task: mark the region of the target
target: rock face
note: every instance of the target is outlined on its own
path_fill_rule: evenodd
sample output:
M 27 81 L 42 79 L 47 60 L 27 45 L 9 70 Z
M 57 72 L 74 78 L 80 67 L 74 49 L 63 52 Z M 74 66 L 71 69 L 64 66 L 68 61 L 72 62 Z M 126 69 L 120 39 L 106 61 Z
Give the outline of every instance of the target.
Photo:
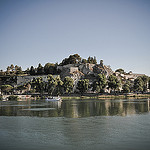
M 103 59 L 102 61 L 101 59 L 100 64 L 96 64 L 93 68 L 93 72 L 97 74 L 105 74 L 106 76 L 107 77 L 112 74 L 113 74 L 113 73 L 112 69 L 108 66 L 103 65 Z

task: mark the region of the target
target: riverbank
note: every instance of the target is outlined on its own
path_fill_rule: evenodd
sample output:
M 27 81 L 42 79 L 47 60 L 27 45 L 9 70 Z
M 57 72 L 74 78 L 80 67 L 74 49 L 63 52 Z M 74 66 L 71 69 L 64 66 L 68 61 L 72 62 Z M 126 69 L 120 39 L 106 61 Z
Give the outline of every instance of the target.
M 65 96 L 61 96 L 62 100 L 66 100 L 81 99 L 133 99 L 146 98 L 150 98 L 150 94 L 132 94 L 116 95 L 93 95 L 91 94 L 82 96 L 75 94 L 77 95 L 72 95 L 68 96 L 64 95 Z M 47 96 L 43 96 L 42 98 L 38 95 L 34 96 L 36 95 L 32 96 L 34 95 L 14 95 L 12 96 L 17 97 L 17 100 L 20 101 L 30 99 L 34 100 L 45 99 L 46 97 Z M 13 95 L 3 95 L 0 100 L 7 100 Z
M 142 98 L 150 98 L 150 94 L 126 94 L 124 95 L 105 95 L 91 96 L 61 96 L 61 97 L 63 100 L 68 99 L 66 100 L 71 99 L 69 100 L 74 99 L 126 99 L 137 98 L 135 99 Z

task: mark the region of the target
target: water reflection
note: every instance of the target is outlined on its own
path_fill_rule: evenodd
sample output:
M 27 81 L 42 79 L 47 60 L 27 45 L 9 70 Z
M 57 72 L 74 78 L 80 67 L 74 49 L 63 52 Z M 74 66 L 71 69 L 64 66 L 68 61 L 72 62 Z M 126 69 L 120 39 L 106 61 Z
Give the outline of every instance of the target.
M 0 102 L 0 116 L 29 116 L 48 117 L 66 117 L 77 118 L 81 117 L 100 116 L 114 116 L 118 115 L 120 116 L 124 116 L 149 112 L 149 99 L 139 99 L 127 100 L 123 99 L 125 100 L 65 100 L 61 102 L 55 102 L 35 101 L 30 101 L 32 100 L 17 102 Z

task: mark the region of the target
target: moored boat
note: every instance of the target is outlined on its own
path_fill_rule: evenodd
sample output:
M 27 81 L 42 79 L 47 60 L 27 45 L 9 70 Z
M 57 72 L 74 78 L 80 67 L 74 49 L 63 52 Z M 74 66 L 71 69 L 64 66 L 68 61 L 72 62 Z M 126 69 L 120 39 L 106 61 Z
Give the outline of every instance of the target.
M 46 98 L 46 101 L 61 101 L 62 100 L 61 97 L 57 96 L 59 97 L 56 97 Z

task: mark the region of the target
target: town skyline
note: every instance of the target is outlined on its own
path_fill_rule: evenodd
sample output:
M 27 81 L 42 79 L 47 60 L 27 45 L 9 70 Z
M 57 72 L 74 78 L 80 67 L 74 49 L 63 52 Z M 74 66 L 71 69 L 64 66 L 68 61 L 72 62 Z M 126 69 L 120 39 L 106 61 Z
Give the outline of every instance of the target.
M 98 64 L 100 60 L 104 60 L 105 65 L 110 65 L 113 71 L 122 67 L 127 72 L 131 71 L 135 73 L 141 73 L 150 76 L 150 68 L 149 70 L 150 63 L 149 59 L 150 51 L 149 49 L 150 45 L 150 18 L 149 20 L 150 12 L 150 1 L 144 0 L 128 0 L 124 1 L 112 0 L 103 1 L 105 0 L 95 1 L 86 0 L 80 1 L 78 0 L 74 1 L 62 0 L 64 1 L 43 0 L 45 1 L 35 0 L 30 1 L 16 0 L 12 1 L 8 0 L 0 0 L 0 17 L 1 21 L 0 28 L 0 69 L 4 70 L 12 64 L 21 66 L 24 71 L 31 66 L 37 67 L 40 62 L 43 65 L 47 63 L 59 63 L 65 58 L 72 54 L 79 54 L 81 57 L 86 58 L 96 56 Z

